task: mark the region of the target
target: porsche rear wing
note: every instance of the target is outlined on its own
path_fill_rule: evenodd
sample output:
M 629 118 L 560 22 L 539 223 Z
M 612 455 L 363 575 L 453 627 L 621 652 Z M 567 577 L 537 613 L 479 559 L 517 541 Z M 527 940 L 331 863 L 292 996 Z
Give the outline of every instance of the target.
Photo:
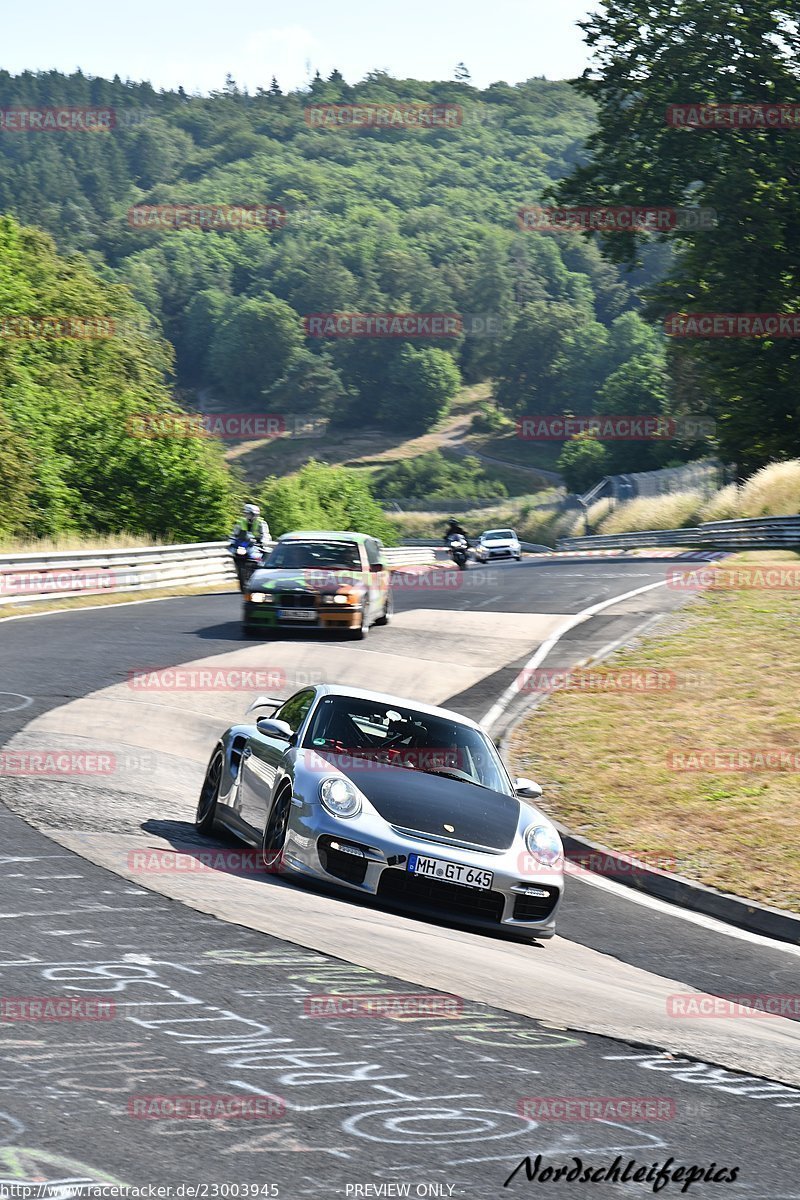
M 285 698 L 277 698 L 264 695 L 260 695 L 250 704 L 246 711 L 248 715 L 257 709 L 264 708 L 269 708 L 275 711 L 285 702 Z

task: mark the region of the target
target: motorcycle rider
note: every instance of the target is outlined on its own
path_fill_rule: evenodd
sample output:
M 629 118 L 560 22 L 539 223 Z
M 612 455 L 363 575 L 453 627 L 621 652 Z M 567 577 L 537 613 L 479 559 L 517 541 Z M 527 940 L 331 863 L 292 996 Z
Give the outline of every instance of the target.
M 447 543 L 450 538 L 459 535 L 464 536 L 469 546 L 469 537 L 466 531 L 456 519 L 452 516 L 448 518 L 448 526 L 443 537 Z
M 250 534 L 262 550 L 266 550 L 266 544 L 270 539 L 270 532 L 267 522 L 261 518 L 260 509 L 256 504 L 249 502 L 244 505 L 242 512 L 243 520 L 236 523 L 231 536 L 232 540 L 245 534 Z
M 240 587 L 243 591 L 253 571 L 260 565 L 267 551 L 266 543 L 271 539 L 267 523 L 261 518 L 259 506 L 247 502 L 243 507 L 241 520 L 235 524 L 230 540 L 230 551 L 234 556 L 234 564 Z M 250 552 L 243 556 L 235 552 L 236 544 L 244 541 L 251 542 L 251 548 L 257 551 L 255 558 Z

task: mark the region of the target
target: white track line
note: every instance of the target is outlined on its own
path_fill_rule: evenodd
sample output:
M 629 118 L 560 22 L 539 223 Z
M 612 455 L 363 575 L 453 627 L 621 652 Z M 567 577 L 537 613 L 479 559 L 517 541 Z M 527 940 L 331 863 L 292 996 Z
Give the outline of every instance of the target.
M 537 668 L 563 636 L 572 629 L 603 610 L 636 596 L 666 585 L 666 579 L 618 595 L 582 610 L 565 621 L 547 640 L 543 642 L 515 678 L 480 721 L 489 731 L 503 715 L 513 700 L 519 696 L 527 673 Z
M 101 610 L 162 602 L 172 599 L 188 599 L 213 595 L 238 595 L 234 592 L 213 591 L 211 592 L 200 592 L 187 595 L 180 595 L 162 596 L 130 601 L 123 601 L 92 605 L 67 607 L 37 612 L 29 612 L 0 618 L 0 623 L 46 617 L 62 613 L 96 612 Z
M 604 889 L 622 899 L 702 927 L 714 933 L 724 935 L 769 949 L 800 957 L 800 947 L 731 925 L 717 918 L 693 911 L 608 879 L 584 869 L 572 873 L 567 867 L 567 887 L 572 877 L 590 886 Z

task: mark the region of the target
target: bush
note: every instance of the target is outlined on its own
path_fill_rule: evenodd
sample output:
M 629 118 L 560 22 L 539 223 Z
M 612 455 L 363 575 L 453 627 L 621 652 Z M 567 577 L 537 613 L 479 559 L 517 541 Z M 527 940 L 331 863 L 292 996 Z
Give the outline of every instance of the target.
M 383 469 L 376 475 L 375 490 L 385 500 L 401 498 L 418 498 L 430 501 L 438 501 L 504 498 L 509 493 L 503 483 L 490 477 L 475 456 L 467 456 L 457 461 L 448 460 L 439 450 L 433 450 L 410 459 L 404 460 Z
M 582 494 L 587 491 L 607 473 L 608 455 L 606 447 L 590 434 L 583 432 L 570 439 L 563 447 L 557 461 L 557 468 L 563 475 L 567 488 L 574 493 Z
M 471 432 L 491 434 L 499 434 L 512 427 L 512 423 L 495 406 L 483 401 L 478 412 L 473 415 L 470 425 Z
M 274 537 L 296 529 L 319 529 L 348 530 L 373 535 L 390 546 L 397 540 L 395 528 L 382 511 L 362 474 L 344 467 L 333 467 L 311 459 L 295 476 L 266 479 L 259 500 L 260 505 Z

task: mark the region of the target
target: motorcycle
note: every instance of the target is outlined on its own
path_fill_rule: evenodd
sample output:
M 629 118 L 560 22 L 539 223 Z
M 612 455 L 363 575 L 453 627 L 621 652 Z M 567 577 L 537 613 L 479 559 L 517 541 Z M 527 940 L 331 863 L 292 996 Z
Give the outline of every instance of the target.
M 251 533 L 243 532 L 232 537 L 227 551 L 232 555 L 241 591 L 244 591 L 251 576 L 263 561 L 264 553 Z
M 453 534 L 447 540 L 451 558 L 461 571 L 466 569 L 469 547 L 467 539 L 462 534 Z

